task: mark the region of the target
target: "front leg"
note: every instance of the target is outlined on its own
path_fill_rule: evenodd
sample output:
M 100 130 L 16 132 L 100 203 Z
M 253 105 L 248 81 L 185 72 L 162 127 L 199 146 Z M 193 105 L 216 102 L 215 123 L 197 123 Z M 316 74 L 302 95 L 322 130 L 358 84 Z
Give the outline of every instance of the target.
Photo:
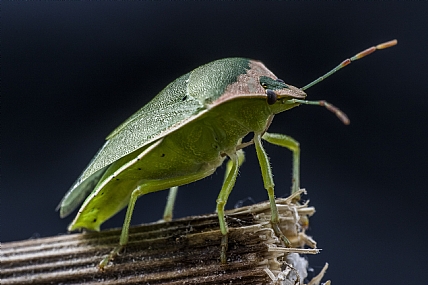
M 275 233 L 283 242 L 286 247 L 290 247 L 290 242 L 281 231 L 279 225 L 279 215 L 275 201 L 273 177 L 268 157 L 261 143 L 261 134 L 255 134 L 254 138 L 257 155 L 259 162 L 264 183 L 264 186 L 268 193 L 270 203 L 271 211 L 271 221 L 272 227 Z
M 298 142 L 292 138 L 286 135 L 278 134 L 264 133 L 261 138 L 272 144 L 288 148 L 290 150 L 293 152 L 293 163 L 292 184 L 292 194 L 296 192 L 300 189 L 300 147 Z

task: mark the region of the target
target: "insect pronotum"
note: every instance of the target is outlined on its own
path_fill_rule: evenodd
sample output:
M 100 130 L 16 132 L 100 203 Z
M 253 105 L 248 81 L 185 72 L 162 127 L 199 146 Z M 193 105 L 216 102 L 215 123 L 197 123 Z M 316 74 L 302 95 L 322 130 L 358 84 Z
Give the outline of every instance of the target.
M 172 215 L 172 208 L 176 187 L 196 181 L 211 175 L 223 162 L 228 157 L 225 179 L 217 199 L 217 210 L 222 237 L 220 257 L 222 262 L 226 263 L 227 239 L 228 229 L 224 214 L 224 208 L 237 176 L 239 167 L 244 161 L 243 148 L 254 144 L 271 207 L 271 223 L 273 230 L 286 246 L 291 245 L 278 227 L 279 217 L 275 201 L 273 178 L 267 155 L 261 143 L 262 139 L 270 143 L 288 148 L 293 154 L 292 193 L 300 188 L 299 173 L 300 150 L 298 142 L 286 135 L 268 133 L 267 130 L 275 114 L 282 112 L 303 104 L 324 106 L 337 115 L 344 124 L 350 124 L 347 116 L 337 108 L 325 101 L 307 101 L 305 90 L 316 84 L 352 62 L 380 49 L 388 48 L 397 44 L 396 39 L 367 49 L 346 60 L 330 71 L 316 80 L 301 88 L 294 87 L 279 79 L 259 61 L 242 58 L 227 58 L 211 62 L 195 69 L 172 82 L 147 104 L 112 132 L 105 143 L 62 200 L 59 206 L 61 218 L 67 216 L 84 201 L 75 218 L 69 226 L 69 230 L 85 229 L 99 231 L 101 224 L 126 206 L 128 206 L 119 244 L 111 253 L 100 262 L 99 267 L 104 268 L 128 242 L 128 232 L 136 199 L 145 194 L 171 188 L 171 195 L 165 213 L 165 219 L 170 219 Z M 249 132 L 254 134 L 253 139 L 247 142 L 241 141 Z

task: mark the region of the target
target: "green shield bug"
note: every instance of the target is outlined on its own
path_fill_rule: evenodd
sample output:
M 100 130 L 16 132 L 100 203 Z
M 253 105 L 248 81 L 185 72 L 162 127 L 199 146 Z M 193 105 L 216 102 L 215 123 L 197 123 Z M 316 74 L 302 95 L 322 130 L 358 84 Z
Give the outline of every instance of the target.
M 223 162 L 225 158 L 229 158 L 224 182 L 217 199 L 217 210 L 222 237 L 220 258 L 222 262 L 226 262 L 227 240 L 228 229 L 224 214 L 224 208 L 237 176 L 239 167 L 243 161 L 244 155 L 242 149 L 254 143 L 264 183 L 270 201 L 272 229 L 285 245 L 289 247 L 289 242 L 278 227 L 279 217 L 275 202 L 274 185 L 268 157 L 262 145 L 261 140 L 290 149 L 293 153 L 292 193 L 299 189 L 299 163 L 300 151 L 298 142 L 290 137 L 280 134 L 273 134 L 266 132 L 274 115 L 303 104 L 321 105 L 335 113 L 343 123 L 348 124 L 349 120 L 339 109 L 324 101 L 306 101 L 306 90 L 350 63 L 377 50 L 394 46 L 398 42 L 394 40 L 369 48 L 346 60 L 320 78 L 301 88 L 292 86 L 279 79 L 259 61 L 242 58 L 228 58 L 215 61 L 199 67 L 173 81 L 147 104 L 112 132 L 105 143 L 62 200 L 59 206 L 61 218 L 67 216 L 84 200 L 83 204 L 67 230 L 85 229 L 99 231 L 101 224 L 126 206 L 128 206 L 119 244 L 99 265 L 102 270 L 128 242 L 128 232 L 134 206 L 137 198 L 145 194 L 171 188 L 171 198 L 175 195 L 176 187 L 196 181 L 211 175 Z M 173 198 L 169 200 L 165 215 L 166 219 L 171 217 Z M 254 133 L 253 139 L 247 142 L 242 142 L 243 137 L 250 133 Z

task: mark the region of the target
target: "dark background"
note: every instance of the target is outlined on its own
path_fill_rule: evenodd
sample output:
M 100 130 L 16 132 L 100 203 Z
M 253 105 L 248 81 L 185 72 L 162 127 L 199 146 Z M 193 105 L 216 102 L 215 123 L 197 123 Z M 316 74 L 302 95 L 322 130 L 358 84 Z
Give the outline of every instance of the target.
M 351 125 L 345 126 L 325 109 L 313 106 L 302 106 L 277 116 L 270 130 L 291 135 L 301 143 L 301 183 L 317 212 L 311 220 L 310 232 L 323 250 L 319 255 L 310 257 L 310 265 L 317 274 L 326 261 L 330 264 L 326 277 L 338 284 L 421 284 L 427 265 L 426 229 L 427 173 L 427 146 L 428 100 L 427 91 L 428 3 L 407 2 L 347 3 L 261 2 L 257 3 L 107 2 L 2 2 L 1 59 L 1 237 L 2 242 L 64 234 L 73 216 L 61 220 L 54 208 L 103 143 L 106 135 L 176 78 L 202 64 L 224 57 L 241 56 L 260 60 L 287 83 L 300 87 L 315 79 L 346 58 L 372 45 L 396 38 L 400 43 L 395 47 L 377 52 L 353 64 L 307 91 L 309 100 L 326 99 L 345 111 L 351 119 Z M 223 177 L 224 167 L 204 180 L 181 188 L 176 206 L 176 217 L 213 212 Z M 248 197 L 258 202 L 268 199 L 260 175 L 254 148 L 250 147 L 235 188 L 229 200 L 228 207 Z M 273 166 L 277 196 L 284 196 L 290 191 L 291 154 L 285 149 L 265 144 Z M 161 216 L 167 192 L 163 191 L 140 198 L 133 216 L 133 224 L 158 220 Z M 122 212 L 104 224 L 104 228 L 121 226 L 124 216 Z

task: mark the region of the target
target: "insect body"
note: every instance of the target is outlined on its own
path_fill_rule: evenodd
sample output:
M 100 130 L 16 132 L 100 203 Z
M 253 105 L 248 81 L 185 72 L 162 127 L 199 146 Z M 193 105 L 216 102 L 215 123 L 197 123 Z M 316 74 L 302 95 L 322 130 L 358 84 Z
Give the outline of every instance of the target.
M 225 180 L 217 200 L 217 210 L 222 234 L 221 255 L 222 262 L 226 261 L 227 237 L 228 230 L 224 215 L 224 207 L 235 182 L 243 153 L 241 149 L 251 144 L 255 145 L 265 187 L 268 193 L 272 215 L 271 223 L 275 232 L 288 247 L 288 241 L 278 228 L 279 219 L 274 196 L 274 185 L 267 155 L 261 143 L 262 139 L 274 144 L 286 147 L 293 151 L 293 192 L 299 190 L 299 144 L 288 136 L 266 132 L 275 114 L 282 112 L 302 104 L 312 104 L 323 105 L 337 114 L 344 123 L 350 123 L 345 115 L 333 106 L 323 101 L 305 101 L 306 94 L 304 90 L 323 79 L 323 77 L 302 88 L 292 86 L 279 79 L 260 62 L 242 58 L 226 58 L 206 64 L 182 76 L 170 84 L 146 105 L 116 129 L 107 137 L 107 141 L 63 199 L 59 205 L 61 218 L 67 216 L 85 199 L 77 215 L 68 228 L 71 231 L 82 228 L 99 231 L 101 224 L 123 208 L 128 205 L 119 245 L 100 264 L 101 269 L 127 244 L 129 227 L 134 206 L 137 198 L 145 194 L 187 184 L 211 175 L 228 156 L 229 161 Z M 394 45 L 397 41 L 392 41 L 367 50 L 344 62 L 327 76 L 349 63 L 378 49 Z M 251 142 L 242 142 L 243 137 L 249 133 L 255 133 Z

